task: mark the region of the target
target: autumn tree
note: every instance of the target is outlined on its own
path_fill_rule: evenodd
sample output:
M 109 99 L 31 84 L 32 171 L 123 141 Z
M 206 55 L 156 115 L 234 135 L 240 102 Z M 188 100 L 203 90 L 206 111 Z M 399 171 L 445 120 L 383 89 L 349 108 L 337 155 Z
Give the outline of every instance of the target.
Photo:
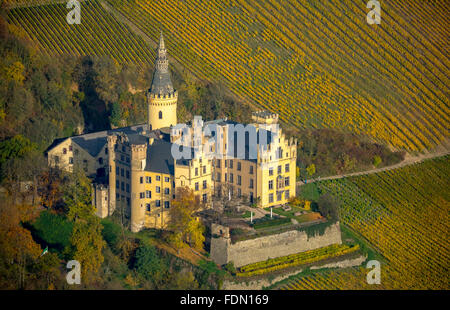
M 79 261 L 81 265 L 82 276 L 84 283 L 88 283 L 94 280 L 99 269 L 104 259 L 102 252 L 105 242 L 101 234 L 103 227 L 100 222 L 100 220 L 95 214 L 95 208 L 91 202 L 91 181 L 85 175 L 83 171 L 76 168 L 70 176 L 70 180 L 65 187 L 64 194 L 64 201 L 67 205 L 67 217 L 74 222 L 74 225 L 71 238 L 71 242 L 74 259 Z
M 30 206 L 24 205 L 14 205 L 9 201 L 2 199 L 0 202 L 0 276 L 1 280 L 0 287 L 5 288 L 24 288 L 26 280 L 30 274 L 30 266 L 38 259 L 41 249 L 39 245 L 35 243 L 31 235 L 31 232 L 23 227 L 22 223 L 27 222 L 36 217 L 36 209 Z
M 204 236 L 205 228 L 196 215 L 201 208 L 201 204 L 198 197 L 194 195 L 194 192 L 190 189 L 186 187 L 177 189 L 176 199 L 173 200 L 169 213 L 169 224 L 168 226 L 170 233 L 168 238 L 169 242 L 179 249 L 187 244 L 192 247 L 198 249 L 202 249 L 205 238 Z

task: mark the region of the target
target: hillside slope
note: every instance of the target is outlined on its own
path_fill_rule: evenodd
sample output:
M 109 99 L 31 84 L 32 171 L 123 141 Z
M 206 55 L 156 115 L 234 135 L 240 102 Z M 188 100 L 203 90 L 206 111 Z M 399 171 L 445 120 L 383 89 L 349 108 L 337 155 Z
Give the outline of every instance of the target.
M 340 211 L 341 222 L 363 236 L 387 260 L 381 267 L 381 285 L 368 285 L 365 280 L 368 271 L 365 267 L 321 272 L 291 280 L 284 288 L 291 289 L 449 289 L 448 270 L 450 262 L 450 244 L 448 238 L 450 222 L 449 214 L 450 206 L 450 186 L 448 178 L 450 171 L 450 156 L 443 157 L 408 166 L 402 168 L 369 175 L 352 177 L 346 179 L 322 181 L 317 184 L 322 192 L 330 192 L 343 202 Z
M 339 128 L 361 134 L 366 134 L 378 141 L 385 142 L 394 147 L 409 150 L 431 149 L 449 138 L 449 56 L 447 50 L 449 34 L 448 19 L 449 3 L 445 1 L 426 2 L 414 0 L 382 2 L 382 20 L 380 25 L 368 25 L 366 21 L 366 1 L 338 0 L 323 1 L 233 0 L 191 1 L 173 0 L 138 1 L 130 0 L 106 0 L 108 4 L 130 20 L 141 30 L 156 40 L 161 29 L 165 33 L 167 45 L 171 55 L 193 72 L 204 79 L 223 83 L 244 102 L 279 113 L 282 120 L 297 127 L 324 127 Z M 82 12 L 89 12 L 80 25 L 63 26 L 66 9 L 61 5 L 50 11 L 45 7 L 11 10 L 8 15 L 13 23 L 24 28 L 33 39 L 52 52 L 95 53 L 106 53 L 121 61 L 152 62 L 152 53 L 140 44 L 128 44 L 130 36 L 111 29 L 120 27 L 101 11 L 99 1 L 87 1 L 82 3 Z M 88 30 L 95 22 L 104 32 Z M 79 41 L 79 45 L 59 51 L 69 45 L 71 41 Z M 104 47 L 111 36 L 115 41 Z M 67 31 L 76 32 L 74 37 L 68 35 Z M 46 17 L 41 20 L 32 16 Z M 91 43 L 83 43 L 87 38 Z

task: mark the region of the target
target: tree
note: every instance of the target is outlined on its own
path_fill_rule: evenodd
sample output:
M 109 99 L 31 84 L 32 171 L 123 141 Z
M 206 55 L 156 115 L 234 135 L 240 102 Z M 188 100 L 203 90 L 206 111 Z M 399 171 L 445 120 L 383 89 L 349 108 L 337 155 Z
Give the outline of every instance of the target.
M 321 214 L 325 217 L 331 220 L 337 220 L 339 219 L 338 214 L 338 209 L 340 205 L 340 202 L 333 196 L 327 193 L 326 193 L 322 195 L 321 195 L 318 200 L 318 208 Z
M 203 247 L 205 227 L 196 216 L 196 212 L 200 211 L 201 205 L 198 198 L 191 189 L 185 187 L 177 189 L 176 199 L 172 200 L 172 205 L 169 211 L 170 218 L 168 227 L 171 232 L 168 239 L 171 244 L 179 250 L 186 242 L 192 247 L 199 249 Z
M 102 226 L 98 217 L 94 216 L 90 216 L 87 220 L 77 219 L 75 222 L 72 234 L 71 241 L 74 252 L 74 259 L 80 262 L 81 266 L 81 273 L 84 283 L 89 283 L 96 278 L 95 275 L 98 271 L 104 259 L 102 252 L 102 250 L 105 244 L 101 234 Z
M 306 169 L 309 176 L 311 176 L 315 174 L 316 170 L 315 164 L 313 163 L 309 165 Z
M 40 247 L 33 239 L 29 230 L 25 229 L 22 225 L 23 222 L 28 222 L 37 216 L 36 209 L 27 205 L 15 205 L 4 199 L 0 199 L 0 206 L 0 280 L 1 278 L 0 287 L 5 288 L 23 288 L 25 285 L 25 281 L 29 274 L 30 265 L 38 258 L 41 251 Z
M 381 164 L 382 160 L 380 156 L 376 155 L 375 155 L 373 159 L 373 165 L 376 167 L 380 166 L 378 165 Z
M 162 258 L 158 255 L 156 248 L 153 246 L 147 245 L 143 245 L 137 249 L 135 257 L 135 262 L 134 267 L 141 276 L 147 280 L 152 282 L 154 285 L 158 285 L 165 277 L 167 270 L 167 265 Z
M 86 176 L 82 170 L 76 168 L 73 173 L 69 175 L 69 182 L 65 185 L 63 199 L 66 204 L 68 212 L 67 216 L 70 220 L 79 219 L 86 219 L 95 214 L 95 208 L 91 202 L 91 190 L 92 192 L 91 184 L 91 180 Z

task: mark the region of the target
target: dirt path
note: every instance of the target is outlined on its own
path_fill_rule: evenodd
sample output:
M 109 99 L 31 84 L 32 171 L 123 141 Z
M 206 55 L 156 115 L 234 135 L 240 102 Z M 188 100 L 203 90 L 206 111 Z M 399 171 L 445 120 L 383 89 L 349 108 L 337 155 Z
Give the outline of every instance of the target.
M 450 154 L 450 150 L 447 149 L 442 151 L 414 156 L 407 154 L 404 160 L 400 163 L 389 166 L 364 171 L 345 174 L 331 176 L 327 177 L 308 180 L 307 184 L 312 183 L 319 181 L 328 180 L 339 179 L 347 177 L 364 175 L 401 168 L 402 167 L 419 163 L 425 160 L 444 156 Z M 297 187 L 306 184 L 302 181 L 297 181 L 296 183 Z

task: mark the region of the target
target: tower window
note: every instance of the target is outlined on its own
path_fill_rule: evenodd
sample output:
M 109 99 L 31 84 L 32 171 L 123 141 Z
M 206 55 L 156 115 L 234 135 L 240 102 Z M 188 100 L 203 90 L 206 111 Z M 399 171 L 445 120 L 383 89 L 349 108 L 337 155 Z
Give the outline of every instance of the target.
M 159 119 L 162 119 L 162 111 L 159 111 Z

